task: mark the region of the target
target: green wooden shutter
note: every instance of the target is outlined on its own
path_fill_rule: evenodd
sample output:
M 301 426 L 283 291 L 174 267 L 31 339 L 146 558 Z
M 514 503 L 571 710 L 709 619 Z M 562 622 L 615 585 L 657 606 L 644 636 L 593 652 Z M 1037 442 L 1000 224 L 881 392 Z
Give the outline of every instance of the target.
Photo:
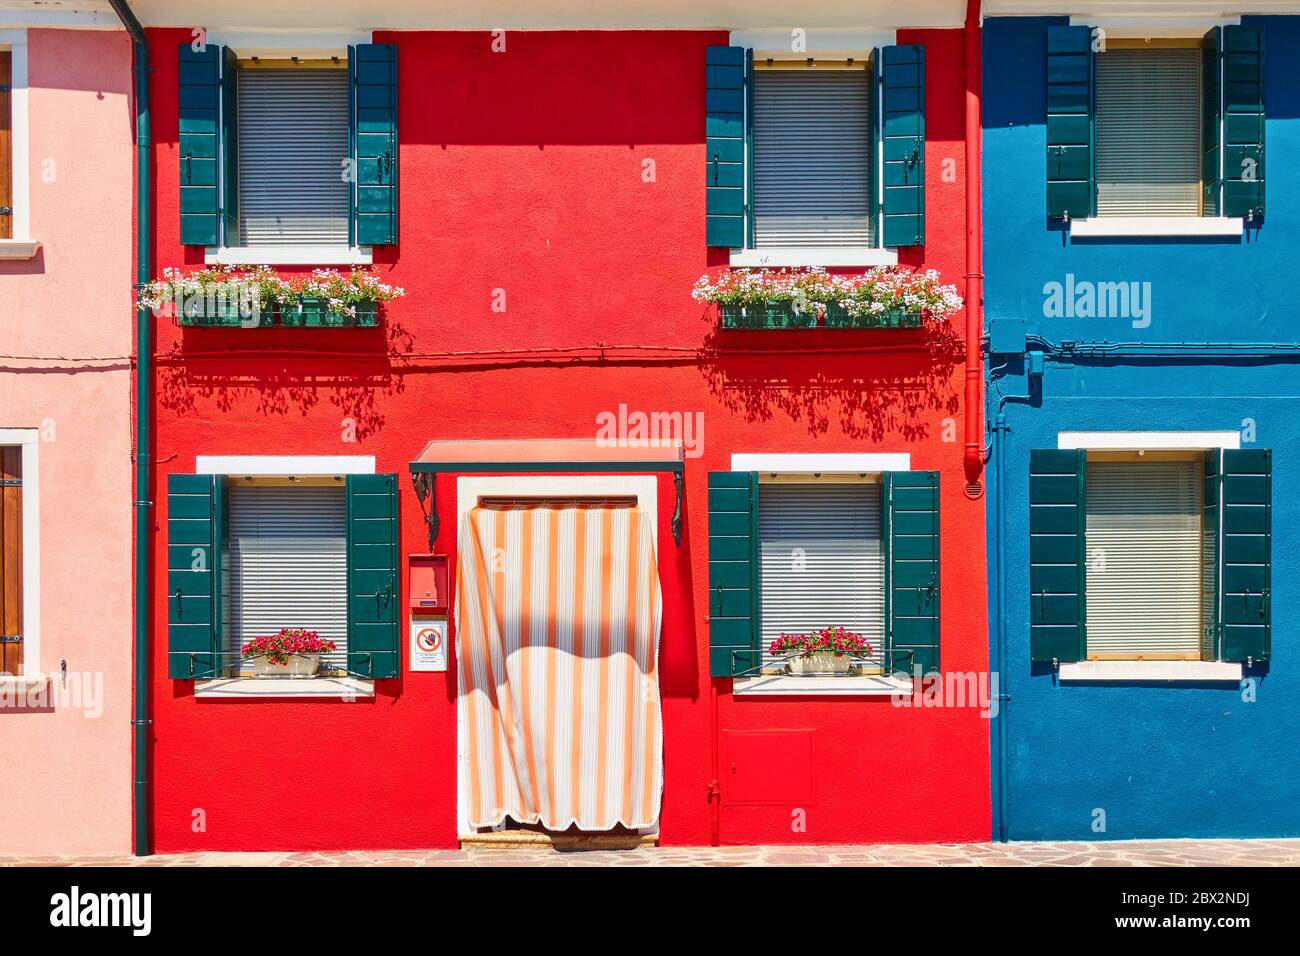
M 1201 616 L 1202 624 L 1201 657 L 1204 661 L 1218 659 L 1220 623 L 1219 616 L 1220 566 L 1221 450 L 1215 449 L 1204 453 L 1202 489 L 1202 559 Z
M 1225 449 L 1222 460 L 1222 524 L 1220 621 L 1222 629 L 1220 659 L 1227 661 L 1269 661 L 1271 654 L 1271 451 L 1267 449 Z
M 347 670 L 354 675 L 369 678 L 396 678 L 400 672 L 398 560 L 397 482 L 396 474 L 347 475 L 346 488 L 348 622 Z
M 710 675 L 717 677 L 726 677 L 759 665 L 757 525 L 758 475 L 753 472 L 710 472 L 708 476 L 708 510 Z
M 180 207 L 180 230 L 182 244 L 220 246 L 222 238 L 222 203 L 220 194 L 218 169 L 221 161 L 221 115 L 223 47 L 209 44 L 197 52 L 189 42 L 178 46 L 178 108 Z
M 881 86 L 882 90 L 881 133 L 883 140 L 883 246 L 890 247 L 924 244 L 925 198 L 925 48 L 918 44 L 883 47 L 881 51 Z
M 883 475 L 882 511 L 885 523 L 884 530 L 886 605 L 886 670 L 892 672 L 920 668 L 923 674 L 940 668 L 939 584 L 940 578 L 938 472 L 888 472 Z
M 238 136 L 238 101 L 237 97 L 238 77 L 237 55 L 233 49 L 224 47 L 221 93 L 222 114 L 220 132 L 220 153 L 222 161 L 222 179 L 220 196 L 222 205 L 223 245 L 233 245 L 238 242 L 239 230 L 239 159 Z
M 355 173 L 350 214 L 351 242 L 360 245 L 387 245 L 396 243 L 398 234 L 398 122 L 397 47 L 393 44 L 362 44 L 349 48 L 350 114 L 354 128 L 351 135 Z
M 1202 90 L 1201 117 L 1202 161 L 1201 171 L 1202 189 L 1202 214 L 1206 216 L 1218 216 L 1221 203 L 1223 155 L 1221 145 L 1222 119 L 1222 67 L 1220 54 L 1221 28 L 1215 27 L 1204 35 L 1201 45 Z
M 1047 216 L 1061 218 L 1087 218 L 1092 215 L 1095 192 L 1094 162 L 1093 158 L 1094 120 L 1092 106 L 1095 71 L 1091 28 L 1084 26 L 1054 27 L 1047 29 L 1046 139 L 1047 149 Z
M 1246 217 L 1249 221 L 1264 216 L 1264 146 L 1265 124 L 1264 96 L 1263 32 L 1260 28 L 1230 25 L 1223 28 L 1223 215 Z
M 1086 451 L 1041 449 L 1030 451 L 1029 502 L 1030 566 L 1029 583 L 1031 660 L 1035 662 L 1076 662 L 1086 658 L 1086 539 L 1085 535 L 1086 475 Z
M 219 657 L 222 631 L 221 608 L 221 575 L 224 529 L 223 476 L 202 474 L 169 474 L 168 479 L 167 569 L 168 605 L 168 677 L 180 679 L 215 677 L 223 670 Z
M 710 46 L 706 48 L 706 240 L 708 246 L 745 247 L 749 230 L 746 185 L 748 149 L 748 112 L 749 78 L 752 67 L 750 51 L 742 47 Z

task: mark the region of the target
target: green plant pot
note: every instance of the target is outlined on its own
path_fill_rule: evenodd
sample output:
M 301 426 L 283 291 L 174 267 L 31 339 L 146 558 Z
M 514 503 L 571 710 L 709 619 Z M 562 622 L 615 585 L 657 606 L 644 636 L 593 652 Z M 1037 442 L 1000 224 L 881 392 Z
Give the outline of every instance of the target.
M 814 327 L 816 323 L 816 310 L 811 308 L 797 309 L 794 302 L 770 302 L 745 305 L 719 304 L 719 311 L 722 329 L 789 329 Z
M 877 315 L 856 316 L 849 313 L 838 303 L 830 303 L 827 307 L 824 325 L 828 328 L 839 328 L 874 329 L 895 328 L 908 329 L 921 327 L 923 317 L 918 313 L 908 313 L 901 310 L 890 310 Z
M 220 297 L 214 297 L 210 299 L 201 299 L 197 298 L 183 300 L 179 305 L 177 319 L 178 325 L 190 327 L 241 327 L 251 318 L 243 312 L 241 301 Z
M 351 315 L 344 311 L 329 309 L 325 299 L 304 296 L 299 298 L 296 303 L 282 304 L 280 308 L 280 325 L 288 327 L 309 327 L 324 328 L 347 327 L 373 327 L 377 325 L 377 302 L 362 302 L 355 305 L 355 315 Z

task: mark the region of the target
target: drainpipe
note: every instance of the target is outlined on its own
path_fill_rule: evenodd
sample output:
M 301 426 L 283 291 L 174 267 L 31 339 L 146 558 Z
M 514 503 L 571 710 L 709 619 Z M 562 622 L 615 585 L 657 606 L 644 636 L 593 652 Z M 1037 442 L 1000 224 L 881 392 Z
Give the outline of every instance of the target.
M 980 480 L 983 468 L 982 433 L 980 424 L 982 372 L 981 365 L 981 340 L 983 321 L 982 282 L 981 159 L 981 0 L 968 0 L 965 27 L 965 92 L 966 242 L 965 303 L 966 309 L 965 348 L 965 404 L 963 465 L 967 483 L 966 495 L 974 500 L 982 493 Z
M 134 759 L 133 812 L 133 852 L 138 857 L 152 854 L 149 808 L 149 697 L 148 638 L 149 552 L 151 537 L 150 471 L 152 384 L 152 343 L 151 312 L 146 306 L 136 305 L 135 438 L 135 479 L 134 660 L 133 737 Z M 145 31 L 125 0 L 109 1 L 134 43 L 133 69 L 136 117 L 136 287 L 150 281 L 150 174 L 149 57 Z

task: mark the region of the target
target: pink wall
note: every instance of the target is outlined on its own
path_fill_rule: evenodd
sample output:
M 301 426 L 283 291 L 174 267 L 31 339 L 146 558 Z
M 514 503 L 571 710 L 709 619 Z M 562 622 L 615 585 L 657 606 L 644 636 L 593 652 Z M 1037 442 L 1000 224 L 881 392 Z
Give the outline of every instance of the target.
M 60 662 L 67 660 L 69 693 L 84 679 L 90 691 L 37 710 L 0 707 L 0 853 L 125 852 L 130 845 L 131 545 L 130 371 L 133 183 L 132 168 L 131 48 L 124 32 L 31 29 L 29 36 L 31 231 L 42 246 L 34 260 L 0 263 L 0 354 L 0 411 L 0 428 L 45 428 L 48 440 L 39 445 L 42 632 L 39 667 L 58 689 Z M 36 361 L 11 356 L 63 357 L 74 361 Z

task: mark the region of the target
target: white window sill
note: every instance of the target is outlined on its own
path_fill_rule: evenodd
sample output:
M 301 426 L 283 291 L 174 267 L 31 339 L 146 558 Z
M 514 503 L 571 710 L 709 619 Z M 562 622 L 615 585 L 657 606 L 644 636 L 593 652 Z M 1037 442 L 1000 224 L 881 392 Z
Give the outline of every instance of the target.
M 9 690 L 26 691 L 40 686 L 49 682 L 51 675 L 47 674 L 38 674 L 18 675 L 2 674 L 0 678 L 0 695 Z
M 856 697 L 910 695 L 913 689 L 911 678 L 876 676 L 828 677 L 802 677 L 775 674 L 733 679 L 733 695 L 751 697 L 771 696 L 776 697 Z
M 1244 226 L 1244 218 L 1236 217 L 1095 217 L 1083 219 L 1074 219 L 1069 222 L 1071 237 L 1192 237 L 1241 236 Z
M 1060 664 L 1059 674 L 1061 682 L 1211 682 L 1239 683 L 1244 669 L 1240 663 L 1209 661 L 1153 661 L 1097 660 Z
M 309 265 L 320 266 L 343 265 L 368 265 L 373 262 L 372 247 L 366 246 L 362 247 L 305 245 L 224 247 L 207 247 L 205 251 L 205 265 Z
M 34 258 L 41 245 L 38 240 L 24 239 L 0 239 L 0 260 L 28 260 Z
M 201 680 L 195 680 L 195 696 L 201 698 L 250 699 L 263 698 L 319 698 L 374 697 L 374 681 L 351 677 L 312 677 L 300 678 L 278 677 L 242 677 Z
M 896 250 L 870 247 L 837 247 L 789 248 L 772 247 L 757 249 L 731 249 L 729 266 L 736 267 L 866 267 L 895 265 L 899 262 Z

